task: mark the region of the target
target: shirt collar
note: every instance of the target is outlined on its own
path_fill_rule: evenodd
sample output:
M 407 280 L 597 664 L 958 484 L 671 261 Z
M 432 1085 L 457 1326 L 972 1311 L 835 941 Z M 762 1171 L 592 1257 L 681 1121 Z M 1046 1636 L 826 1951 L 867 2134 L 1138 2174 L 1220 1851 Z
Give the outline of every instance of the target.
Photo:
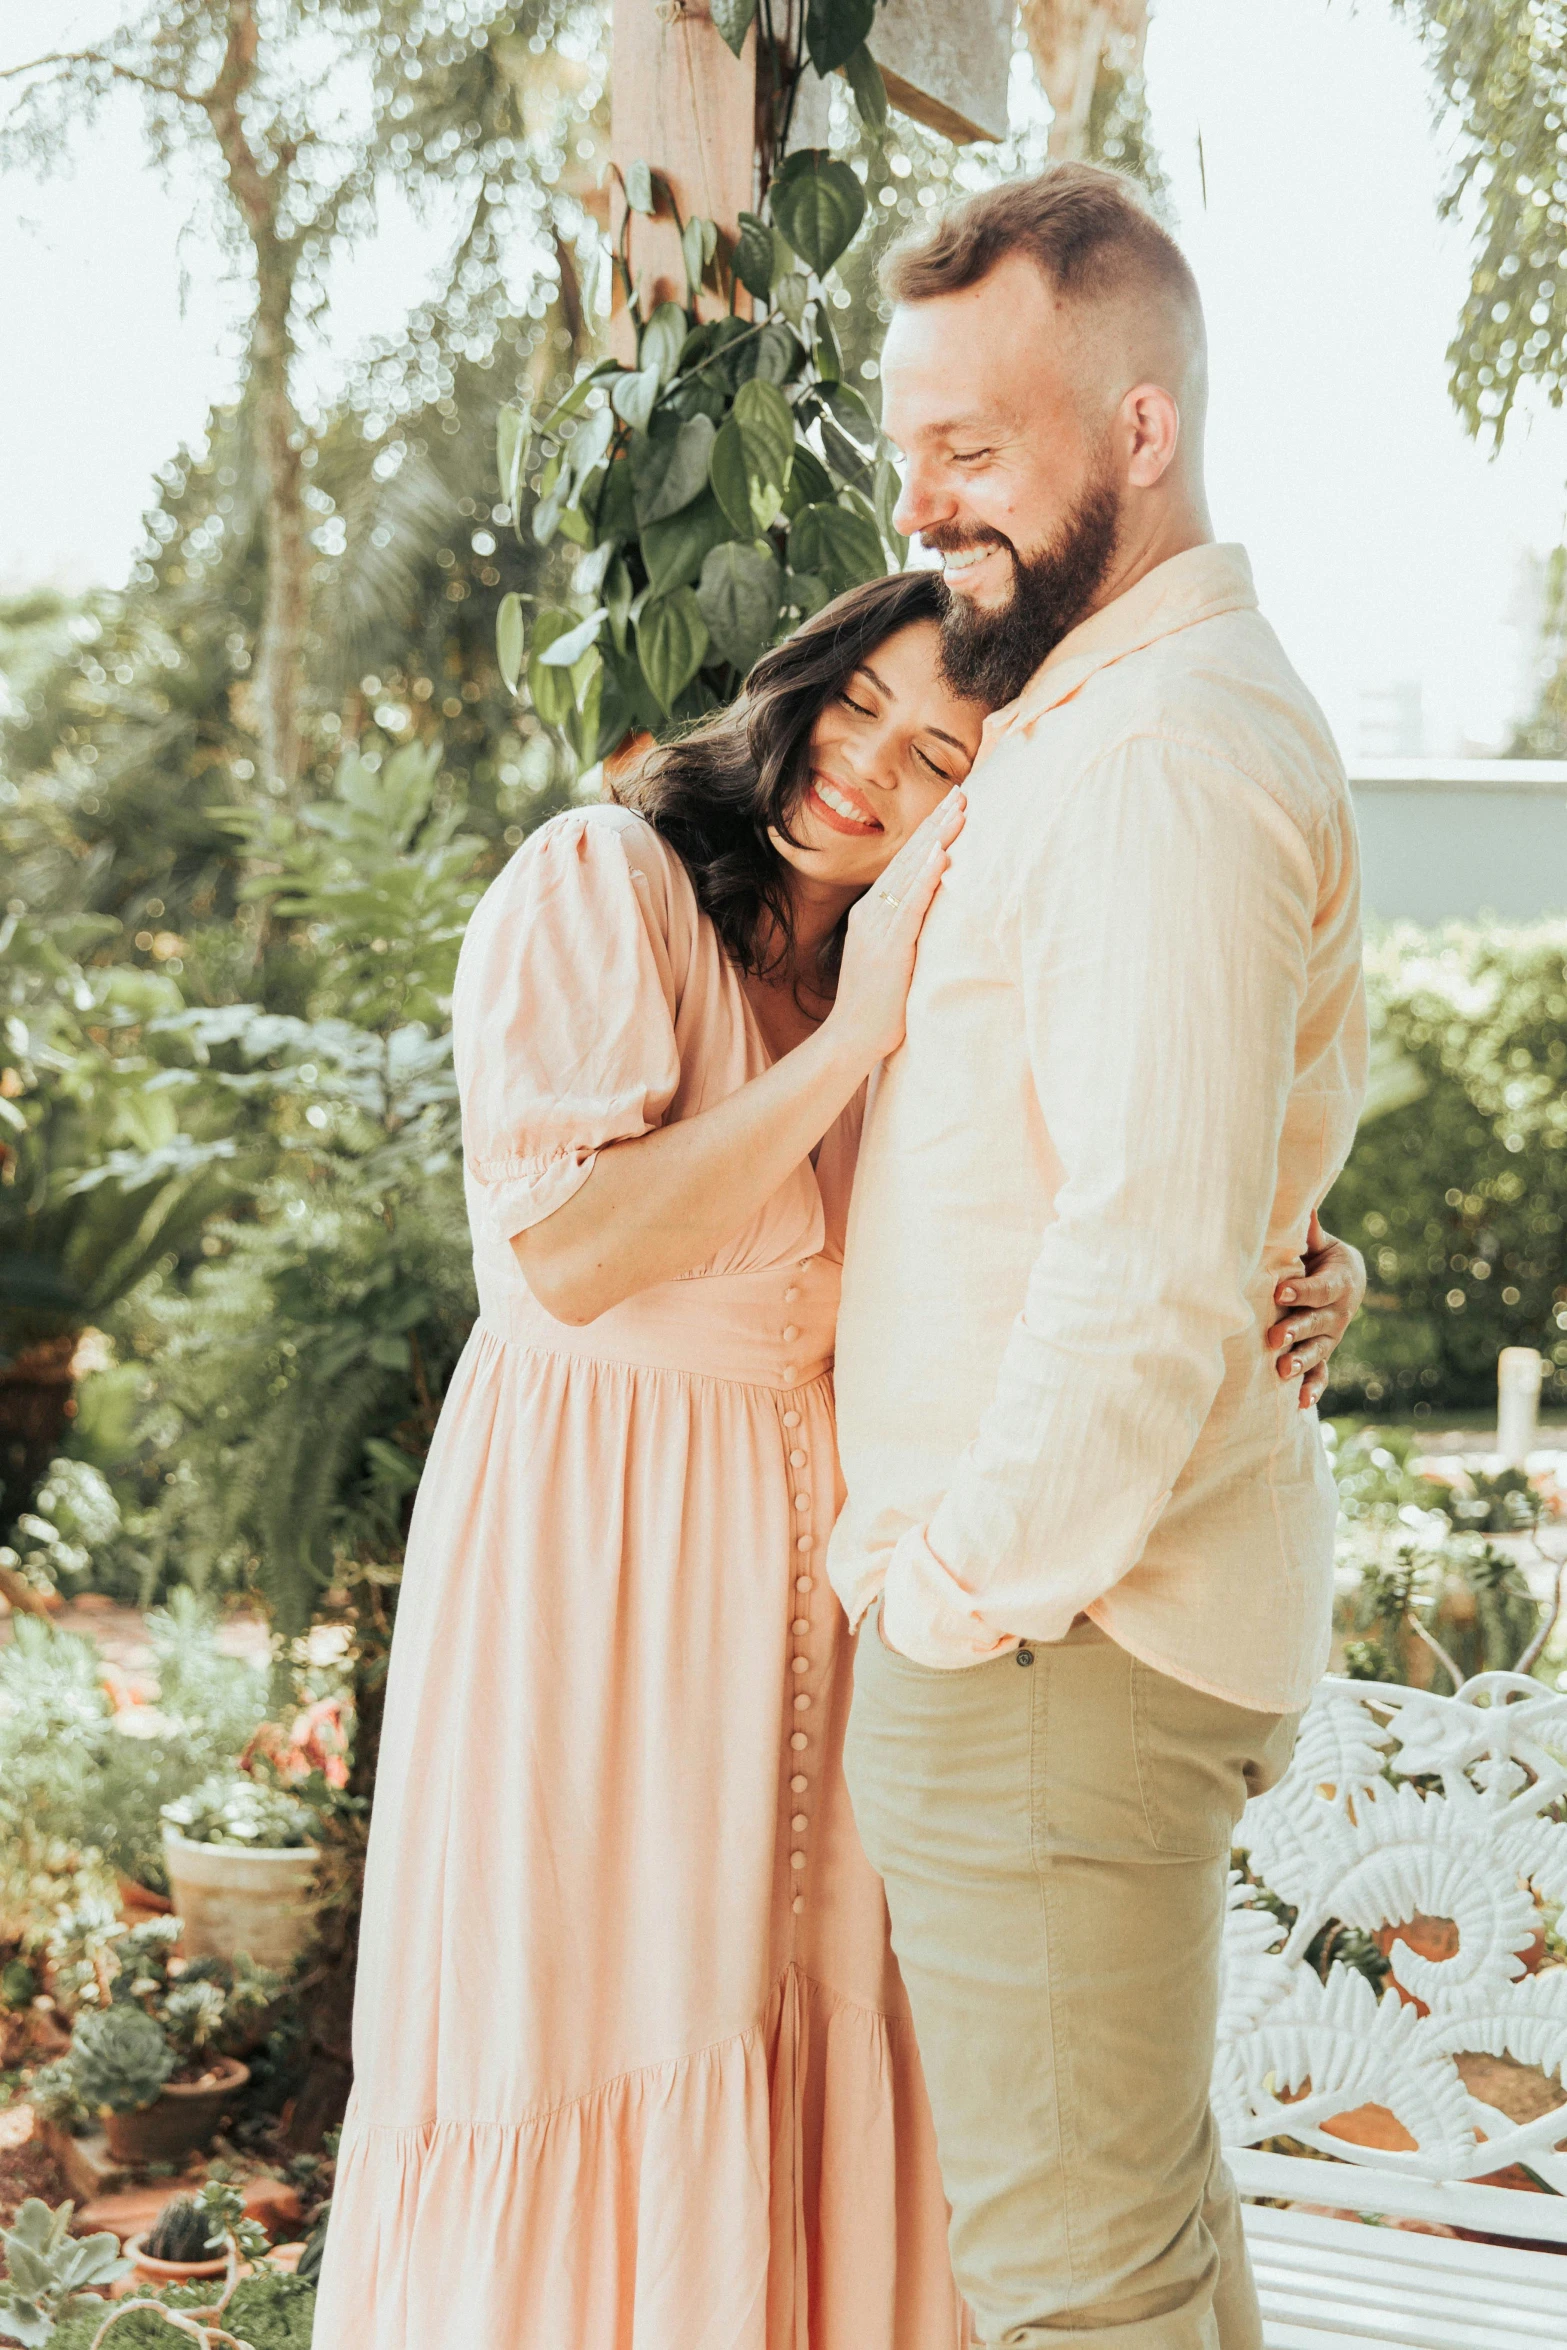
M 1205 544 L 1181 552 L 1153 568 L 1123 594 L 1088 617 L 1060 640 L 1014 702 L 991 714 L 983 727 L 982 749 L 989 752 L 1014 728 L 1023 729 L 1076 693 L 1092 674 L 1170 634 L 1227 611 L 1256 608 L 1257 599 L 1248 557 L 1240 544 Z

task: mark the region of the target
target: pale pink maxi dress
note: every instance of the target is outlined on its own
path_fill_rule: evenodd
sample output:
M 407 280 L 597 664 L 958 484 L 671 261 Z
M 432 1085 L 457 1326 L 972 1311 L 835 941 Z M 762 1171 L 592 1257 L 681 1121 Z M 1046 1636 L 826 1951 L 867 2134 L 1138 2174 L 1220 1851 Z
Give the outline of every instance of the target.
M 554 819 L 523 846 L 477 910 L 462 951 L 454 1015 L 480 1318 L 452 1381 L 416 1506 L 395 1637 L 369 1850 L 355 2030 L 356 2083 L 343 2136 L 315 2336 L 322 2350 L 954 2350 L 965 2340 L 922 2076 L 877 1880 L 860 1850 L 839 1765 L 851 1690 L 850 1639 L 824 1574 L 824 1548 L 839 1503 L 830 1366 L 858 1105 L 711 1263 L 575 1329 L 551 1319 L 526 1289 L 508 1240 L 572 1196 L 601 1145 L 701 1111 L 764 1071 L 769 1059 L 739 982 L 676 857 L 640 817 L 598 806 Z

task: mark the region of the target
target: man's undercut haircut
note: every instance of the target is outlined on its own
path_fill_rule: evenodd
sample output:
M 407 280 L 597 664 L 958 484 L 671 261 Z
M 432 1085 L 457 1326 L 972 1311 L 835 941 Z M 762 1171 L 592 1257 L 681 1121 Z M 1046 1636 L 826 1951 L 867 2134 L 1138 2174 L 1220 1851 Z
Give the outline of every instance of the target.
M 1202 312 L 1195 276 L 1176 243 L 1154 218 L 1133 181 L 1101 166 L 1066 161 L 1049 167 L 1039 174 L 986 189 L 956 203 L 928 234 L 895 248 L 882 265 L 883 290 L 896 302 L 915 303 L 971 287 L 1013 252 L 1029 257 L 1063 301 L 1092 307 L 1127 296 L 1162 296 L 1185 312 L 1200 331 Z

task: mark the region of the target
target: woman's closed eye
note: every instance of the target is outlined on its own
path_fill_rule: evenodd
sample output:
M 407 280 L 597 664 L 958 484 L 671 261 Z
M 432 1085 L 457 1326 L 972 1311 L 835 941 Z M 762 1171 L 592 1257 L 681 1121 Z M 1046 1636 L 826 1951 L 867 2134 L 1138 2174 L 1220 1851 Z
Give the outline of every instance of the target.
M 919 746 L 914 745 L 914 755 L 931 774 L 939 780 L 950 783 L 956 779 L 950 770 L 942 765 Z M 873 709 L 856 701 L 846 689 L 840 689 L 838 699 L 845 707 L 866 718 L 874 718 L 876 714 Z

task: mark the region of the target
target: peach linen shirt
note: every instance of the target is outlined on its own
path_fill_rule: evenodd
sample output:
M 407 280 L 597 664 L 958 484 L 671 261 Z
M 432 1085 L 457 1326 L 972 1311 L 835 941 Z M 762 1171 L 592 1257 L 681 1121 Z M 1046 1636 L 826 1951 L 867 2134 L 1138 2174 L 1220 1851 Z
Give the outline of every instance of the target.
M 1265 1712 L 1301 1707 L 1328 1660 L 1335 1494 L 1317 1423 L 1262 1346 L 1276 1280 L 1300 1265 L 1309 1220 L 1349 1152 L 1363 1089 L 1366 1054 L 1356 834 L 1344 773 L 1325 722 L 1259 612 L 1244 550 L 1206 544 L 1167 560 L 1065 637 L 1014 703 L 988 720 L 963 834 L 921 938 L 904 1042 L 874 1079 L 851 1208 L 837 1347 L 837 1393 L 848 1500 L 831 1541 L 830 1574 L 853 1623 L 881 1592 L 887 1640 L 915 1662 L 956 1669 L 1065 1632 L 1081 1612 L 1143 1662 L 1207 1692 Z

